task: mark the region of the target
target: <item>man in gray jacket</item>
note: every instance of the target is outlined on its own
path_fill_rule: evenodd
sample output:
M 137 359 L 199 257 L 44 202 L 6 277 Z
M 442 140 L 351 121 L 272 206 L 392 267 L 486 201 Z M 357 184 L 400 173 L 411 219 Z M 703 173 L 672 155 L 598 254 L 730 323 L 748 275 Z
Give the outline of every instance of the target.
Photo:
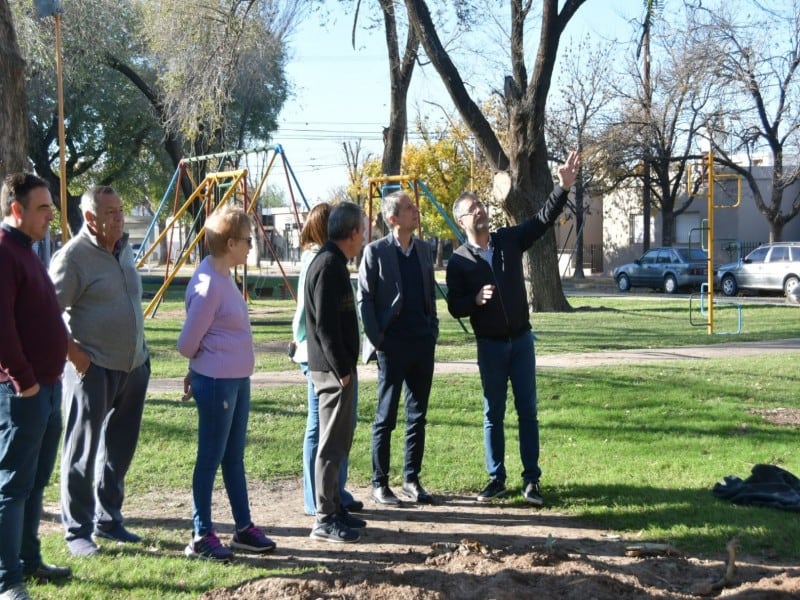
M 149 357 L 143 334 L 142 287 L 124 227 L 124 214 L 121 199 L 111 187 L 96 185 L 82 195 L 81 208 L 85 221 L 80 231 L 53 257 L 50 273 L 69 333 L 67 357 L 63 386 L 65 430 L 61 464 L 61 489 L 62 519 L 70 552 L 75 556 L 92 556 L 99 550 L 91 535 L 123 542 L 138 542 L 140 537 L 124 528 L 121 510 L 124 497 L 124 480 L 136 448 L 150 371 Z
M 438 323 L 435 300 L 435 283 L 430 246 L 412 235 L 419 226 L 419 211 L 406 192 L 398 191 L 383 198 L 382 211 L 385 222 L 391 226 L 391 234 L 366 246 L 359 271 L 358 290 L 358 305 L 364 329 L 363 356 L 365 362 L 377 355 L 378 369 L 378 397 L 372 444 L 372 499 L 381 504 L 396 505 L 400 502 L 388 485 L 389 477 L 391 435 L 396 425 L 399 400 L 404 383 L 406 388 L 405 399 L 406 428 L 403 495 L 418 503 L 432 503 L 432 497 L 422 486 L 419 479 L 424 451 L 426 417 L 434 367 L 434 349 L 438 333 Z

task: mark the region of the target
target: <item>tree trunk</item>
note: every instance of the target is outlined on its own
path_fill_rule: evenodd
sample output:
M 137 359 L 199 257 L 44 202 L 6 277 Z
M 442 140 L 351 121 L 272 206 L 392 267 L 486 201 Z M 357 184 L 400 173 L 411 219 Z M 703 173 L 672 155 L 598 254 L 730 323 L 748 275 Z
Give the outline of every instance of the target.
M 667 205 L 662 208 L 661 214 L 662 220 L 662 235 L 661 246 L 672 246 L 676 243 L 675 228 L 675 215 L 672 206 Z
M 554 231 L 552 227 L 527 251 L 524 264 L 525 268 L 525 283 L 532 312 L 553 311 L 570 311 L 571 308 L 564 295 L 560 276 Z M 553 186 L 546 164 L 543 170 L 531 168 L 521 170 L 527 176 L 513 184 L 506 201 L 507 213 L 514 224 L 520 223 L 528 219 L 543 206 Z M 544 149 L 539 154 L 541 160 L 545 160 Z
M 419 40 L 413 27 L 409 27 L 405 50 L 402 56 L 400 54 L 394 0 L 379 0 L 384 17 L 385 33 L 389 63 L 391 88 L 390 101 L 390 118 L 389 125 L 384 131 L 384 149 L 381 168 L 383 175 L 398 175 L 401 171 L 402 155 L 407 129 L 407 97 L 419 46 Z
M 511 64 L 513 76 L 505 77 L 505 100 L 509 113 L 508 154 L 478 105 L 471 98 L 457 68 L 440 40 L 426 3 L 422 0 L 405 0 L 410 22 L 416 30 L 427 55 L 439 74 L 464 122 L 470 129 L 495 171 L 508 171 L 511 178 L 511 188 L 502 208 L 514 225 L 531 217 L 544 203 L 553 185 L 547 161 L 544 127 L 545 110 L 560 36 L 566 24 L 585 0 L 566 0 L 559 14 L 557 0 L 543 0 L 541 31 L 534 72 L 529 82 L 524 60 L 524 42 L 525 20 L 532 5 L 516 0 L 511 1 Z M 535 311 L 566 311 L 571 309 L 563 293 L 558 266 L 555 238 L 552 228 L 528 252 L 526 285 L 528 289 L 531 308 Z
M 27 118 L 27 101 L 25 91 L 25 63 L 20 53 L 10 7 L 7 0 L 0 0 L 0 179 L 9 173 L 30 170 L 27 154 L 28 139 Z
M 584 198 L 585 190 L 582 179 L 582 173 L 579 171 L 576 181 L 575 198 L 575 216 L 576 220 L 575 225 L 576 230 L 575 241 L 574 268 L 573 279 L 584 279 L 585 275 L 583 267 L 584 257 L 584 239 L 583 235 L 584 217 Z

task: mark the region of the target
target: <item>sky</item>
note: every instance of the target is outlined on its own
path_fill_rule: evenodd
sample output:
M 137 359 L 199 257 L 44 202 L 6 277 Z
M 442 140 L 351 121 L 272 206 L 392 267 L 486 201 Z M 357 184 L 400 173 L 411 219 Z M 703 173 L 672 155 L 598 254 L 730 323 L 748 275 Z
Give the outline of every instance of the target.
M 352 17 L 342 11 L 322 25 L 316 17 L 307 18 L 290 39 L 291 58 L 287 66 L 287 76 L 295 91 L 280 114 L 279 127 L 271 143 L 280 144 L 304 195 L 310 204 L 326 198 L 330 190 L 347 184 L 347 174 L 343 142 L 361 140 L 362 151 L 378 156 L 382 153 L 382 128 L 388 124 L 389 104 L 389 81 L 385 42 L 382 31 L 366 31 L 362 28 L 356 32 L 357 49 L 351 45 Z M 587 34 L 596 39 L 630 39 L 631 19 L 642 18 L 642 2 L 638 0 L 589 0 L 576 13 L 563 35 L 560 50 L 571 39 L 580 39 Z M 458 117 L 434 67 L 415 68 L 408 98 L 409 132 L 418 113 L 436 122 L 446 122 L 445 110 L 453 119 Z M 493 72 L 482 78 L 487 90 L 502 85 L 502 78 Z M 525 58 L 530 71 L 533 67 L 534 55 L 531 51 Z M 509 20 L 507 13 L 498 12 L 497 18 L 502 24 Z M 272 182 L 272 171 L 267 181 Z

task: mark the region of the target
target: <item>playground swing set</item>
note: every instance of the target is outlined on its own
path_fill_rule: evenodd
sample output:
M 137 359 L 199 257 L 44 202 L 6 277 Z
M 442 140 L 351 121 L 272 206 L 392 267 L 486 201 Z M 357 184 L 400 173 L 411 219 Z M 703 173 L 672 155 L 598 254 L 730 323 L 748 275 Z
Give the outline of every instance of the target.
M 247 214 L 253 215 L 258 205 L 257 200 L 278 157 L 281 158 L 297 229 L 301 227 L 295 196 L 295 188 L 307 210 L 309 206 L 281 145 L 275 145 L 220 153 L 183 159 L 176 170 L 146 233 L 144 239 L 149 239 L 161 219 L 167 224 L 148 248 L 143 243 L 134 259 L 140 269 L 159 245 L 167 239 L 168 251 L 163 283 L 144 311 L 145 316 L 154 316 L 170 285 L 204 238 L 206 218 L 215 211 L 233 202 L 239 202 Z M 264 224 L 260 218 L 256 218 L 257 229 L 265 246 L 278 266 L 286 288 L 295 301 L 295 294 Z M 251 160 L 260 161 L 260 176 L 252 195 L 248 188 L 249 164 Z M 171 251 L 180 228 L 187 225 L 188 220 L 186 240 L 178 249 L 174 260 Z M 247 298 L 248 282 L 247 265 L 243 265 L 242 276 L 236 279 L 241 282 L 243 293 Z M 182 204 L 179 200 L 184 185 L 194 190 Z M 170 217 L 165 216 L 171 195 L 173 199 Z M 246 167 L 240 168 L 243 161 Z
M 187 158 L 180 161 L 145 234 L 144 239 L 149 240 L 161 220 L 165 225 L 153 242 L 140 246 L 135 257 L 137 268 L 143 267 L 154 252 L 165 240 L 168 248 L 163 282 L 144 311 L 145 316 L 154 316 L 169 287 L 203 240 L 205 232 L 205 219 L 214 212 L 232 203 L 239 203 L 247 213 L 253 215 L 258 205 L 257 201 L 277 159 L 281 158 L 295 223 L 299 231 L 302 227 L 295 190 L 307 211 L 310 207 L 281 145 L 274 145 Z M 462 244 L 464 236 L 424 182 L 413 176 L 398 175 L 372 178 L 368 180 L 369 197 L 366 203 L 368 222 L 368 239 L 372 239 L 373 201 L 406 186 L 419 210 L 421 197 L 427 198 Z M 279 268 L 285 288 L 296 302 L 296 295 L 262 220 L 257 218 L 256 223 L 260 239 Z M 244 264 L 241 276 L 237 275 L 244 297 L 248 297 L 248 270 Z M 253 192 L 249 193 L 248 176 L 257 172 L 258 181 Z M 185 201 L 180 202 L 181 192 L 188 187 L 193 190 Z M 437 288 L 443 298 L 447 295 L 437 283 Z M 183 240 L 173 254 L 176 240 Z M 256 280 L 252 289 L 258 290 L 260 281 Z M 249 168 L 251 161 L 256 162 L 254 171 Z M 465 325 L 458 319 L 461 328 L 467 333 Z M 180 229 L 186 228 L 185 241 Z

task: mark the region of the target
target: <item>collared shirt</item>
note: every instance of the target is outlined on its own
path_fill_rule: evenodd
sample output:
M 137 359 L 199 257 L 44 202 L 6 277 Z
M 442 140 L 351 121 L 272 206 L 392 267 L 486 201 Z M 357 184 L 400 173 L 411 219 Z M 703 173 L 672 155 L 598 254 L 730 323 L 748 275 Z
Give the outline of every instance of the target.
M 0 224 L 0 226 L 4 231 L 12 236 L 18 240 L 25 245 L 32 247 L 33 239 L 29 236 L 20 230 L 4 222 Z
M 408 248 L 404 248 L 397 237 L 393 231 L 392 235 L 392 239 L 395 246 L 407 257 L 409 257 L 414 247 L 414 239 L 412 235 Z
M 493 256 L 494 248 L 490 237 L 487 248 L 485 249 L 478 245 L 470 242 L 469 241 L 465 242 L 468 246 L 478 253 L 489 265 L 493 270 Z

